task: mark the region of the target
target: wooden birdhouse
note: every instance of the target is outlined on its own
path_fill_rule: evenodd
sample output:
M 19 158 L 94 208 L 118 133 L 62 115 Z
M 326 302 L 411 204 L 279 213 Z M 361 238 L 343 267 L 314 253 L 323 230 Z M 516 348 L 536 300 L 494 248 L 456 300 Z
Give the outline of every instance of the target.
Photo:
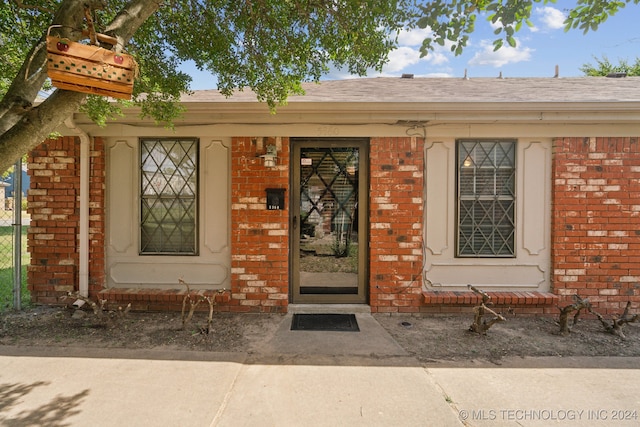
M 132 94 L 135 75 L 137 71 L 137 65 L 133 57 L 127 54 L 114 52 L 95 45 L 88 45 L 53 36 L 47 36 L 48 74 L 54 86 L 62 89 L 122 99 L 130 99 Z

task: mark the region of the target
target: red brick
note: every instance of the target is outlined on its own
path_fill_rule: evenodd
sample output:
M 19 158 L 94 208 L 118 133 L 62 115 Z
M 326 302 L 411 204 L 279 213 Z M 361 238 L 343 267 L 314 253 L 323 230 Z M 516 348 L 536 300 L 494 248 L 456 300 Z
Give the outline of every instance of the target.
M 636 195 L 640 189 L 637 173 L 630 168 L 639 164 L 640 154 L 637 137 L 621 138 L 595 138 L 594 145 L 589 138 L 555 138 L 554 143 L 554 153 L 552 191 L 554 209 L 552 229 L 552 271 L 584 268 L 587 272 L 576 282 L 563 282 L 561 276 L 553 275 L 554 288 L 557 293 L 567 289 L 585 296 L 593 294 L 590 289 L 612 289 L 620 283 L 624 276 L 632 276 L 627 266 L 635 261 L 629 261 L 638 256 L 636 244 L 638 237 L 632 230 L 640 229 L 640 220 L 633 208 L 640 203 Z M 572 186 L 562 184 L 562 176 L 569 167 L 575 172 L 572 179 L 584 181 L 588 185 L 596 179 L 599 193 L 590 192 L 576 203 L 570 201 L 575 192 Z M 590 235 L 589 231 L 627 231 L 627 236 L 606 234 L 606 236 Z M 613 310 L 612 303 L 592 299 L 597 310 Z M 608 244 L 625 244 L 628 249 L 618 249 Z M 618 298 L 621 304 L 630 297 L 622 294 Z M 607 203 L 611 199 L 618 199 L 619 203 Z M 571 232 L 566 230 L 567 225 L 573 225 Z
M 578 276 L 578 281 L 564 282 L 562 276 L 552 273 L 553 290 L 559 295 L 540 294 L 532 292 L 494 293 L 491 300 L 497 305 L 508 304 L 549 314 L 549 304 L 557 304 L 567 292 L 593 296 L 596 290 L 619 289 L 619 295 L 611 295 L 605 300 L 594 300 L 603 310 L 615 311 L 629 299 L 637 298 L 636 283 L 629 283 L 627 277 L 640 275 L 640 246 L 636 232 L 640 227 L 640 218 L 636 216 L 640 186 L 640 174 L 631 168 L 640 166 L 640 155 L 637 137 L 619 138 L 556 138 L 553 143 L 552 188 L 553 207 L 552 224 L 552 272 L 573 269 L 584 269 L 586 274 Z M 371 138 L 370 167 L 371 185 L 370 224 L 393 222 L 391 230 L 371 229 L 370 240 L 377 242 L 370 255 L 370 292 L 372 311 L 399 309 L 412 310 L 422 304 L 439 304 L 438 312 L 458 311 L 461 305 L 478 304 L 478 296 L 465 293 L 442 292 L 429 297 L 420 294 L 422 261 L 404 261 L 402 255 L 413 255 L 411 248 L 398 249 L 398 241 L 407 242 L 423 236 L 423 229 L 413 229 L 413 223 L 421 224 L 423 204 L 412 202 L 422 198 L 423 141 L 406 137 Z M 28 247 L 33 259 L 27 273 L 33 300 L 40 303 L 57 299 L 52 279 L 58 289 L 67 289 L 77 278 L 78 255 L 76 246 L 79 175 L 79 144 L 74 136 L 44 141 L 30 156 L 32 190 L 28 197 L 32 221 Z M 279 287 L 281 295 L 288 292 L 288 211 L 264 211 L 232 209 L 232 254 L 259 254 L 267 256 L 267 261 L 232 261 L 232 268 L 244 268 L 247 275 L 254 275 L 269 288 Z M 234 138 L 232 142 L 232 204 L 250 196 L 263 204 L 265 183 L 286 188 L 289 183 L 289 146 L 285 138 L 279 158 L 281 168 L 267 170 L 262 167 L 250 138 Z M 104 140 L 97 138 L 92 142 L 90 183 L 91 203 L 90 290 L 94 295 L 105 283 L 104 258 L 105 219 L 104 204 L 105 172 Z M 243 299 L 259 306 L 241 306 L 240 300 L 229 297 L 220 301 L 230 311 L 250 311 L 286 310 L 287 300 L 269 300 L 267 291 L 258 286 Z M 181 298 L 174 293 L 154 297 L 155 301 L 178 306 Z M 109 294 L 110 298 L 149 299 L 151 294 L 122 293 Z M 232 291 L 253 286 L 234 274 L 232 278 Z M 283 236 L 270 236 L 262 226 L 265 222 L 285 231 Z M 385 197 L 398 208 L 390 211 L 375 201 L 379 197 Z M 379 261 L 379 255 L 399 255 L 398 262 Z M 55 269 L 60 260 L 73 260 L 69 269 Z M 54 247 L 46 240 L 37 239 L 37 234 L 53 234 Z M 415 166 L 420 173 L 399 169 L 401 166 Z M 591 235 L 590 231 L 608 231 L 606 236 Z M 277 250 L 268 247 L 270 242 L 283 245 Z M 59 180 L 41 172 L 55 172 Z M 239 228 L 241 224 L 251 226 L 249 230 Z M 410 278 L 416 279 L 407 288 Z

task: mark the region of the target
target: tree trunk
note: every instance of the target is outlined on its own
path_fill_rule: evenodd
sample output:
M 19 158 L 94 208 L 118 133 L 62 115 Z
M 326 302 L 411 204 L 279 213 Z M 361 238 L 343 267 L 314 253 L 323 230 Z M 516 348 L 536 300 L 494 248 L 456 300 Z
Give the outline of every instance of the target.
M 631 301 L 628 301 L 625 307 L 623 314 L 619 317 L 613 319 L 611 325 L 606 322 L 602 315 L 597 312 L 593 310 L 589 309 L 590 312 L 596 316 L 603 326 L 606 331 L 619 337 L 624 340 L 626 337 L 622 330 L 623 326 L 628 323 L 632 323 L 638 321 L 640 315 L 636 314 L 629 317 L 629 310 L 631 307 Z
M 69 117 L 77 110 L 85 99 L 87 95 L 76 92 L 57 90 L 39 106 L 22 115 L 21 120 L 9 130 L 0 135 L 0 170 L 4 171 L 18 159 L 41 143 Z
M 559 311 L 561 311 L 559 320 L 560 330 L 560 335 L 566 335 L 570 333 L 571 326 L 569 325 L 568 318 L 571 313 L 576 312 L 572 324 L 575 325 L 578 321 L 580 313 L 583 309 L 590 309 L 591 306 L 589 301 L 587 298 L 583 299 L 578 295 L 574 295 L 574 300 L 577 301 L 573 304 L 566 306 Z
M 496 322 L 501 322 L 506 320 L 501 314 L 497 313 L 488 307 L 486 306 L 491 304 L 490 299 L 492 298 L 487 293 L 471 285 L 467 287 L 477 294 L 479 294 L 482 298 L 482 303 L 478 306 L 474 307 L 474 320 L 468 329 L 471 331 L 485 336 L 487 332 Z M 488 322 L 482 318 L 488 313 L 495 317 Z
M 57 90 L 39 106 L 32 107 L 47 75 L 47 63 L 46 46 L 44 42 L 46 34 L 49 29 L 45 29 L 41 42 L 34 47 L 0 103 L 0 173 L 6 170 L 20 158 L 41 143 L 70 117 L 75 113 L 86 98 L 85 94 L 61 90 Z M 161 0 L 130 0 L 106 28 L 106 32 L 117 39 L 115 51 L 121 51 L 142 24 L 161 7 Z M 105 2 L 101 0 L 63 0 L 52 22 L 52 32 L 76 41 L 81 39 L 85 4 L 96 10 L 105 6 Z

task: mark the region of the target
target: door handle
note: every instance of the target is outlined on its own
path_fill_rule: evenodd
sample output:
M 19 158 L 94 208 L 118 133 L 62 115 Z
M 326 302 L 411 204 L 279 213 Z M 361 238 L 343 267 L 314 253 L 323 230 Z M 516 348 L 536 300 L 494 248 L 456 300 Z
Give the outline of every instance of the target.
M 297 229 L 297 216 L 294 215 L 292 221 L 292 225 L 294 230 Z

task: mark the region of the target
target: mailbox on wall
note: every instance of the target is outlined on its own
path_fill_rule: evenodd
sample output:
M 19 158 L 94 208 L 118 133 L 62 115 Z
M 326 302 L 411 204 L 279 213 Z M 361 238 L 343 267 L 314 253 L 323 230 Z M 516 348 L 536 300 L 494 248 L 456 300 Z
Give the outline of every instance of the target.
M 266 188 L 266 206 L 267 210 L 284 210 L 284 195 L 285 189 L 281 188 Z

